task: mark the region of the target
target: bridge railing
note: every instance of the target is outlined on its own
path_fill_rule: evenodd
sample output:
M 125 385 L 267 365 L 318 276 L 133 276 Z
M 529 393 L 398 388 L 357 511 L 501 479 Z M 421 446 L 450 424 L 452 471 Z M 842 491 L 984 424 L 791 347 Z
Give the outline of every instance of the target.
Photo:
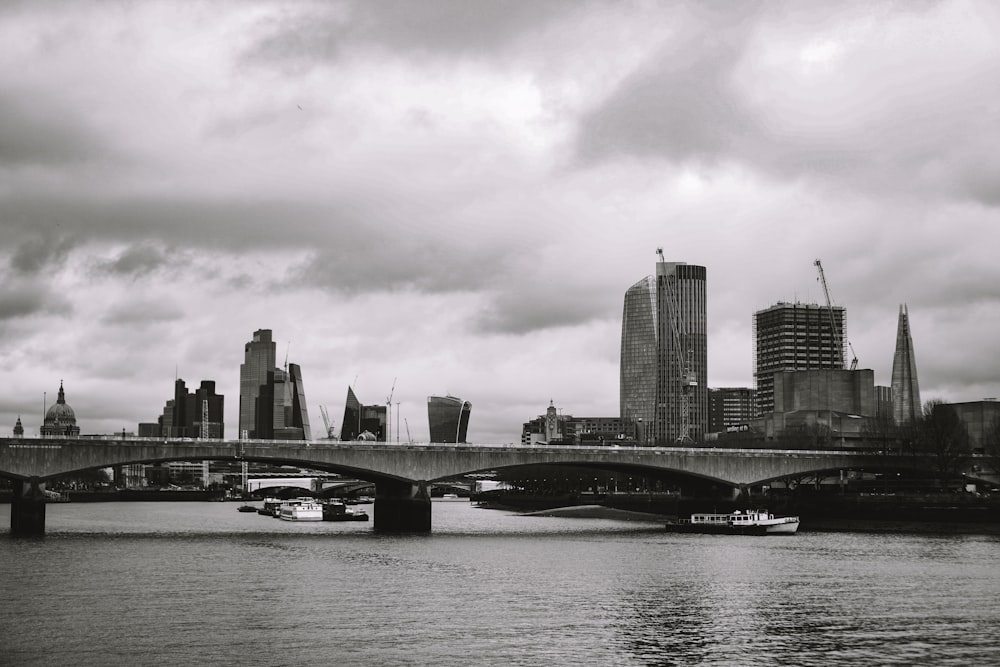
M 452 443 L 418 442 L 344 441 L 322 439 L 312 440 L 227 439 L 223 438 L 183 438 L 156 436 L 107 435 L 31 435 L 2 438 L 10 445 L 15 441 L 79 441 L 118 443 L 125 445 L 150 443 L 230 446 L 237 450 L 249 447 L 310 447 L 338 449 L 343 448 L 377 450 L 447 449 L 464 450 L 515 450 L 545 452 L 564 452 L 570 449 L 576 451 L 618 453 L 686 454 L 704 456 L 712 453 L 751 456 L 755 455 L 770 456 L 783 453 L 796 456 L 827 455 L 838 453 L 856 456 L 884 456 L 872 450 L 863 448 L 847 449 L 781 449 L 698 447 L 640 446 L 612 444 L 608 445 L 562 445 L 510 443 Z

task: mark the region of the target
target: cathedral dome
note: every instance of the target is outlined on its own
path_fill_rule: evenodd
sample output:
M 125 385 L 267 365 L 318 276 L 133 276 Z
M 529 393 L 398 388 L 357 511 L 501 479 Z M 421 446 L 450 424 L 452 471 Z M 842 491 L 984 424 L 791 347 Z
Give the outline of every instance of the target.
M 57 402 L 47 410 L 43 425 L 41 429 L 42 435 L 77 435 L 80 428 L 76 426 L 76 418 L 74 410 L 66 403 L 64 390 L 61 382 L 60 385 Z

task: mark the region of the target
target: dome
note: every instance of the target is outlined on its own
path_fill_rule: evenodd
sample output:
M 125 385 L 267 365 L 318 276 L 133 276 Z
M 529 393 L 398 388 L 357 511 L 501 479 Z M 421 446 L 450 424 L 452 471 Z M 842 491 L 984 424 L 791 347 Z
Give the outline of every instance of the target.
M 41 430 L 42 435 L 78 435 L 79 429 L 76 425 L 76 418 L 74 410 L 66 403 L 64 390 L 61 382 L 60 385 L 57 402 L 48 409 Z
M 48 409 L 45 419 L 45 423 L 75 423 L 76 421 L 74 410 L 68 404 L 62 403 L 56 403 Z

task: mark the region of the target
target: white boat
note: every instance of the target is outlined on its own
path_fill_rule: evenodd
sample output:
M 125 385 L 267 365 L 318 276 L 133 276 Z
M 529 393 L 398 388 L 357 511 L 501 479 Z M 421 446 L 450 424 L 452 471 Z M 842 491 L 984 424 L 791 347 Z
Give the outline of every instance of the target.
M 714 534 L 785 535 L 794 534 L 799 526 L 799 517 L 776 517 L 765 510 L 737 510 L 727 514 L 701 513 L 692 514 L 690 518 L 666 524 L 667 532 Z
M 288 521 L 323 521 L 323 509 L 322 505 L 310 499 L 292 499 L 281 504 L 278 514 L 278 518 Z

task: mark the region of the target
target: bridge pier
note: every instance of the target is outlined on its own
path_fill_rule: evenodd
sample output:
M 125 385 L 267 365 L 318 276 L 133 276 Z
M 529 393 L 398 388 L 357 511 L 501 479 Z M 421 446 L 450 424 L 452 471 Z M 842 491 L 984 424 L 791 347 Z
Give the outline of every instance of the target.
M 37 476 L 27 480 L 14 480 L 13 485 L 13 495 L 11 505 L 11 536 L 41 536 L 45 533 L 46 499 L 44 492 L 45 483 L 38 480 Z
M 402 481 L 381 481 L 376 484 L 376 493 L 374 503 L 374 530 L 382 532 L 402 533 L 431 532 L 431 502 L 428 483 L 422 481 L 414 482 Z

